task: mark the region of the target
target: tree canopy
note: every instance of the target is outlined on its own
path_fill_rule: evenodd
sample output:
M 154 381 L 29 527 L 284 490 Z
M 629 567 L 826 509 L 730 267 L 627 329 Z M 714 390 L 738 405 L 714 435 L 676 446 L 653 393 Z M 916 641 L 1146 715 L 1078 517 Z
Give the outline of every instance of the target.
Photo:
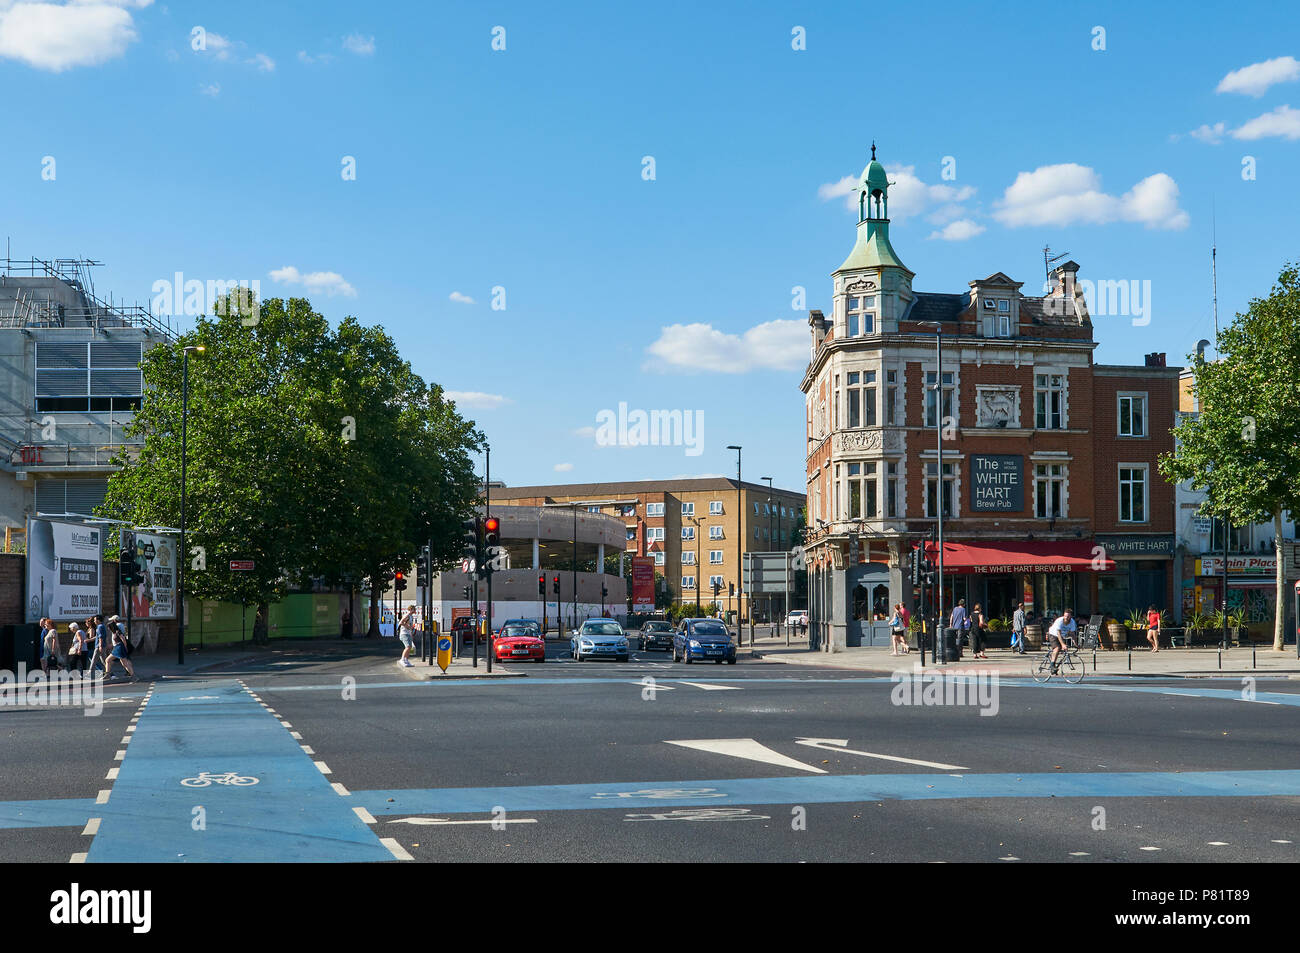
M 180 526 L 183 348 L 197 346 L 188 361 L 186 532 L 186 591 L 197 596 L 263 606 L 313 579 L 353 588 L 366 577 L 380 581 L 395 568 L 409 566 L 419 549 L 432 539 L 434 566 L 445 569 L 458 555 L 460 521 L 469 515 L 479 492 L 470 455 L 482 441 L 472 422 L 462 419 L 437 385 L 428 385 L 409 367 L 384 329 L 364 327 L 349 316 L 335 329 L 302 298 L 260 302 L 254 322 L 245 324 L 248 306 L 223 306 L 179 340 L 150 349 L 141 364 L 147 395 L 127 433 L 143 437 L 143 448 L 113 476 L 100 514 L 142 525 Z M 254 560 L 252 572 L 230 572 L 232 559 Z
M 1194 363 L 1194 392 L 1199 404 L 1199 414 L 1184 418 L 1174 430 L 1178 448 L 1160 461 L 1160 472 L 1172 482 L 1190 481 L 1192 488 L 1207 492 L 1203 511 L 1242 526 L 1270 519 L 1274 524 L 1278 559 L 1277 582 L 1281 599 L 1286 597 L 1280 530 L 1283 511 L 1300 514 L 1300 374 L 1300 267 L 1293 263 L 1284 267 L 1268 297 L 1252 299 L 1248 308 L 1217 336 L 1218 360 Z M 1275 618 L 1274 649 L 1282 649 L 1284 611 Z

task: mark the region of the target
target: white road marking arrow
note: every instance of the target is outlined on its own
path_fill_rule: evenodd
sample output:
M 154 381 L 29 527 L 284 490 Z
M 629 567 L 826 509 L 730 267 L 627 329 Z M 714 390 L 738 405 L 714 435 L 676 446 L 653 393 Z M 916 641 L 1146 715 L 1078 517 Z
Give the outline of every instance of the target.
M 792 769 L 821 774 L 828 773 L 822 769 L 810 766 L 783 755 L 749 738 L 732 739 L 686 740 L 665 741 L 667 743 L 697 750 L 766 763 Z
M 810 747 L 878 759 L 904 763 L 948 771 L 968 771 L 969 769 L 965 767 L 942 763 L 907 758 L 885 754 L 855 750 L 845 747 L 848 743 L 847 739 L 799 738 L 795 743 Z
M 727 690 L 741 690 L 736 686 L 731 686 L 682 681 L 681 684 L 689 685 L 706 691 Z

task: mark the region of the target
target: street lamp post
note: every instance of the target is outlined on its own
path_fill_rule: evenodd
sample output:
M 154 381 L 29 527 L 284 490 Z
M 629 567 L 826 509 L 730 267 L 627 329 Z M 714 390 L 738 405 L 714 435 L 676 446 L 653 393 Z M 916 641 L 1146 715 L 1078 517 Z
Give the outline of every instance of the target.
M 727 449 L 737 451 L 737 534 L 738 538 L 737 543 L 738 556 L 737 563 L 737 593 L 736 597 L 737 625 L 737 643 L 739 645 L 741 629 L 741 598 L 743 594 L 743 551 L 745 539 L 745 534 L 743 528 L 743 494 L 742 471 L 741 467 L 742 459 L 741 453 L 742 447 L 738 445 L 728 445 Z
M 769 550 L 775 550 L 776 538 L 773 529 L 772 498 L 773 478 L 769 476 L 759 478 L 768 483 L 769 491 L 766 502 L 769 518 Z M 769 617 L 771 614 L 771 596 L 768 596 L 767 601 Z M 767 620 L 770 624 L 771 619 Z
M 946 652 L 940 649 L 941 640 L 945 631 L 944 620 L 944 607 L 943 494 L 944 487 L 943 456 L 943 381 L 941 341 L 942 337 L 942 324 L 938 322 L 922 322 L 922 325 L 934 328 L 936 340 L 935 416 L 937 460 L 936 464 L 935 509 L 937 521 L 938 571 L 936 591 L 937 604 L 937 615 L 935 629 L 934 660 L 946 665 Z M 924 650 L 922 650 L 922 663 L 924 660 Z
M 697 616 L 701 615 L 700 608 L 700 583 L 699 576 L 702 572 L 702 568 L 700 562 L 700 552 L 701 540 L 700 531 L 702 527 L 698 518 L 692 516 L 688 518 L 695 528 L 696 546 L 696 564 L 695 568 L 696 576 L 696 586 L 695 584 L 696 598 Z
M 202 352 L 206 349 L 202 346 L 195 345 L 183 347 L 182 433 L 181 501 L 180 518 L 179 556 L 177 560 L 178 612 L 178 664 L 184 665 L 185 607 L 185 576 L 184 565 L 188 557 L 185 541 L 186 515 L 187 426 L 188 392 L 188 358 L 191 351 Z

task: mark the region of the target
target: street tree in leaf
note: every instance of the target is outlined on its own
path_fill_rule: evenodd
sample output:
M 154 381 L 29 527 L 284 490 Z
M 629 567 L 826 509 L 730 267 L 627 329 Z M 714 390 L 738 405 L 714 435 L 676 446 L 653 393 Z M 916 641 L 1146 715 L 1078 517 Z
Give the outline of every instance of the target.
M 1194 392 L 1199 402 L 1199 415 L 1186 418 L 1175 428 L 1176 451 L 1160 460 L 1160 472 L 1171 482 L 1191 481 L 1192 488 L 1207 491 L 1203 511 L 1240 526 L 1272 519 L 1277 559 L 1278 610 L 1274 622 L 1274 651 L 1283 649 L 1286 588 L 1282 543 L 1283 512 L 1300 513 L 1300 334 L 1300 267 L 1293 263 L 1284 267 L 1268 297 L 1252 299 L 1247 310 L 1217 336 L 1218 359 L 1194 364 Z

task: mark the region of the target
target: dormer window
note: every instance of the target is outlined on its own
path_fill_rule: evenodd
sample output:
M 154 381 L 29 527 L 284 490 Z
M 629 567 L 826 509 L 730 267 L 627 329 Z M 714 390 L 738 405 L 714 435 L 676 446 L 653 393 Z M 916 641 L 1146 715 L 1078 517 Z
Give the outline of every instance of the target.
M 847 335 L 851 337 L 874 333 L 874 324 L 876 304 L 876 295 L 848 295 L 845 303 Z

